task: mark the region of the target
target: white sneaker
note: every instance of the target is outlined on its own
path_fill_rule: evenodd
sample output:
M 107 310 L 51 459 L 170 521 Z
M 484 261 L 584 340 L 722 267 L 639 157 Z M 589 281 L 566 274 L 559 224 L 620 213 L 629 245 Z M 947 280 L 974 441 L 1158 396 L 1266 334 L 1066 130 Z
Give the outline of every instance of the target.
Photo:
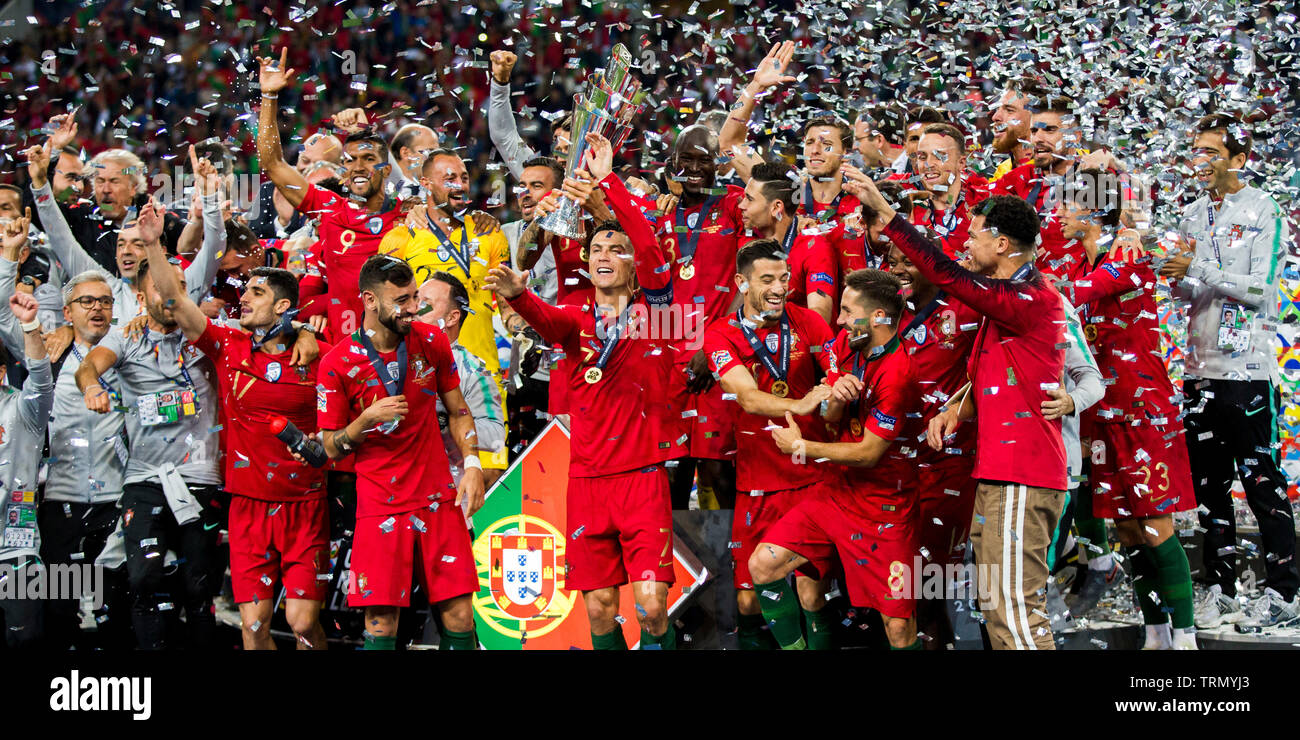
M 1223 595 L 1221 585 L 1215 584 L 1210 587 L 1200 602 L 1195 606 L 1194 621 L 1196 627 L 1203 629 L 1215 628 L 1225 623 L 1235 623 L 1244 616 L 1241 605 L 1237 598 Z
M 1245 610 L 1245 616 L 1236 626 L 1237 632 L 1248 633 L 1256 633 L 1271 628 L 1279 628 L 1291 626 L 1300 621 L 1300 604 L 1295 596 L 1289 602 L 1283 599 L 1279 593 L 1270 587 L 1266 587 L 1262 595 L 1250 603 Z
M 1200 650 L 1197 643 L 1195 629 L 1177 629 L 1173 631 L 1172 650 Z

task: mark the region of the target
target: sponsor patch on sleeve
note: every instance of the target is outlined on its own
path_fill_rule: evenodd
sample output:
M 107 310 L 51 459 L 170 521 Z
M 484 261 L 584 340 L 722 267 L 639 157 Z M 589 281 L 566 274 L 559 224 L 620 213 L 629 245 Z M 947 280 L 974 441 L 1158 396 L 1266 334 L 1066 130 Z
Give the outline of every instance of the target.
M 816 272 L 811 277 L 812 282 L 816 283 L 820 283 L 833 286 L 835 282 L 829 274 L 824 272 Z

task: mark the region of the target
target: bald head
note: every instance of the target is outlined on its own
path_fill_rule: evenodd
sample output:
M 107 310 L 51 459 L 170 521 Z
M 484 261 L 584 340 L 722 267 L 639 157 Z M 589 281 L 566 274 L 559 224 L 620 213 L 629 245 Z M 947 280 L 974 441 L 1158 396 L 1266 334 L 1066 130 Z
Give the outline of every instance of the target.
M 719 153 L 717 134 L 707 127 L 696 123 L 682 130 L 674 143 L 669 164 L 668 178 L 680 182 L 684 192 L 696 194 L 713 187 L 717 174 L 717 161 Z
M 314 163 L 323 161 L 332 163 L 337 165 L 341 163 L 343 151 L 342 144 L 337 137 L 329 134 L 317 133 L 307 138 L 297 160 L 296 167 L 300 172 L 305 174 Z
M 410 180 L 417 180 L 428 153 L 438 148 L 439 144 L 437 136 L 433 130 L 427 126 L 419 124 L 409 124 L 398 130 L 391 142 L 390 152 L 399 169 Z

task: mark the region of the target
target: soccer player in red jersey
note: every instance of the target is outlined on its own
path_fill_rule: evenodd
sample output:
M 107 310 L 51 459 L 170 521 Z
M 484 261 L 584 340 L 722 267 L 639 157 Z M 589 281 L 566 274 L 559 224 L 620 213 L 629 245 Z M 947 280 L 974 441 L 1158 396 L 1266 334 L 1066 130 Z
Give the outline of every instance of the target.
M 1147 648 L 1170 645 L 1168 622 L 1172 615 L 1172 648 L 1196 649 L 1191 576 L 1187 557 L 1174 533 L 1173 513 L 1196 508 L 1184 428 L 1179 412 L 1179 395 L 1174 389 L 1164 365 L 1155 300 L 1156 277 L 1146 256 L 1133 261 L 1121 256 L 1118 242 L 1131 241 L 1137 232 L 1118 233 L 1120 178 L 1098 169 L 1088 169 L 1066 184 L 1059 214 L 1065 235 L 1080 242 L 1088 261 L 1066 293 L 1084 316 L 1084 332 L 1109 387 L 1103 400 L 1084 414 L 1092 439 L 1093 516 L 1114 520 L 1119 539 L 1129 550 L 1135 589 L 1148 631 Z
M 396 204 L 385 196 L 383 187 L 387 170 L 387 144 L 379 135 L 362 131 L 350 134 L 344 144 L 344 158 L 346 198 L 307 183 L 302 174 L 284 160 L 278 129 L 278 95 L 296 76 L 296 70 L 286 69 L 287 47 L 278 62 L 270 57 L 260 59 L 261 110 L 259 115 L 258 152 L 260 166 L 288 202 L 305 215 L 319 218 L 321 268 L 328 286 L 327 310 L 329 337 L 336 341 L 355 330 L 363 312 L 358 286 L 359 271 L 368 258 L 377 253 L 382 236 L 405 217 Z
M 983 605 L 990 639 L 996 649 L 1055 649 L 1044 605 L 1048 573 L 1047 550 L 1062 509 L 1067 481 L 1067 461 L 1059 418 L 1047 419 L 1041 405 L 1063 383 L 1065 316 L 1060 295 L 1034 266 L 1034 243 L 1040 226 L 1036 213 L 1020 198 L 993 195 L 975 210 L 963 264 L 959 265 L 894 211 L 868 180 L 861 189 L 864 201 L 882 218 L 890 218 L 884 233 L 931 282 L 984 316 L 968 365 L 977 422 L 976 460 L 973 475 L 978 481 L 971 538 L 985 593 L 999 588 L 997 603 Z M 939 450 L 961 421 L 965 403 L 948 409 L 930 422 L 929 444 Z
M 326 637 L 318 618 L 328 585 L 328 508 L 325 500 L 324 471 L 299 462 L 269 427 L 274 418 L 284 416 L 305 434 L 316 432 L 315 395 L 318 350 L 313 346 L 308 361 L 293 344 L 301 327 L 290 322 L 297 300 L 297 280 L 287 270 L 263 267 L 254 269 L 240 299 L 240 329 L 213 323 L 184 291 L 173 270 L 156 270 L 154 283 L 186 338 L 216 364 L 225 436 L 225 489 L 232 494 L 229 509 L 230 563 L 234 599 L 240 608 L 244 649 L 275 649 L 269 630 L 279 581 L 286 589 L 286 616 L 301 649 L 326 649 Z M 166 258 L 158 242 L 147 247 L 147 257 L 151 264 L 165 264 Z
M 670 265 L 674 309 L 681 311 L 681 323 L 686 329 L 685 341 L 675 342 L 679 374 L 685 381 L 675 391 L 684 410 L 694 414 L 689 418 L 690 456 L 677 461 L 671 470 L 674 508 L 686 509 L 692 482 L 696 479 L 703 506 L 715 501 L 718 508 L 733 508 L 735 497 L 735 404 L 724 400 L 721 388 L 715 384 L 700 344 L 706 327 L 736 308 L 736 289 L 733 281 L 735 257 L 741 243 L 743 226 L 740 205 L 744 190 L 733 185 L 717 187 L 719 148 L 717 136 L 704 125 L 693 125 L 681 131 L 675 141 L 666 167 L 669 188 L 679 197 L 675 210 L 658 216 L 658 234 Z
M 838 289 L 838 267 L 829 241 L 819 234 L 801 233 L 794 203 L 795 186 L 790 169 L 784 164 L 766 162 L 753 167 L 741 204 L 743 221 L 747 229 L 760 238 L 774 240 L 780 245 L 791 274 L 789 295 L 785 296 L 790 303 L 812 310 L 830 326 L 832 312 Z
M 376 254 L 362 266 L 359 281 L 365 312 L 363 327 L 338 343 L 322 360 L 318 371 L 317 406 L 320 434 L 329 457 L 336 459 L 355 452 L 357 510 L 348 595 L 348 606 L 365 608 L 365 650 L 395 650 L 399 608 L 409 605 L 412 570 L 416 568 L 429 602 L 441 620 L 444 649 L 475 650 L 471 597 L 478 589 L 478 576 L 465 519 L 483 505 L 484 484 L 473 417 L 463 399 L 448 338 L 437 326 L 412 322 L 418 310 L 417 285 L 410 267 L 403 260 Z M 438 399 L 448 411 L 449 427 L 464 459 L 461 482 L 454 486 L 439 425 L 425 422 L 436 418 Z
M 921 392 L 921 419 L 929 421 L 968 392 L 967 369 L 970 353 L 982 319 L 981 315 L 945 293 L 929 280 L 897 247 L 892 247 L 887 262 L 891 272 L 903 285 L 905 301 L 899 332 L 902 345 L 912 362 Z M 972 475 L 975 457 L 975 431 L 973 425 L 958 425 L 954 439 L 946 441 L 941 451 L 920 444 L 913 465 L 919 505 L 918 537 L 923 561 L 944 566 L 963 562 L 975 499 L 976 480 Z M 921 631 L 935 639 L 927 645 L 940 646 L 946 643 L 951 630 L 941 601 L 926 601 L 917 607 Z
M 988 185 L 984 179 L 967 168 L 967 152 L 964 134 L 954 126 L 944 123 L 932 123 L 923 129 L 915 157 L 917 175 L 913 176 L 915 186 L 930 195 L 925 200 L 915 200 L 910 217 L 912 223 L 934 233 L 938 238 L 946 254 L 954 259 L 966 243 L 971 217 L 971 207 L 987 197 Z
M 1043 96 L 1043 92 L 1032 79 L 1023 78 L 1010 80 L 995 106 L 991 117 L 994 135 L 992 149 L 994 153 L 1007 155 L 1007 159 L 998 165 L 990 179 L 993 183 L 1013 169 L 1031 161 L 1033 157 L 1033 147 L 1030 141 L 1030 102 Z
M 816 221 L 815 232 L 826 237 L 830 242 L 838 264 L 838 274 L 843 275 L 868 266 L 863 229 L 855 216 L 861 208 L 857 197 L 843 189 L 845 157 L 854 140 L 854 128 L 841 118 L 829 115 L 819 115 L 805 122 L 802 155 L 806 172 L 801 187 L 802 198 L 798 202 L 798 215 L 811 217 Z
M 1076 151 L 1080 141 L 1080 132 L 1073 113 L 1074 102 L 1056 94 L 1029 102 L 1032 113 L 1030 140 L 1033 151 L 1032 160 L 1013 169 L 994 183 L 991 190 L 992 195 L 1014 195 L 1027 201 L 1040 214 L 1041 234 L 1036 261 L 1036 268 L 1053 279 L 1071 279 L 1084 265 L 1084 257 L 1077 241 L 1065 238 L 1055 211 L 1060 199 L 1060 187 L 1077 165 Z
M 566 588 L 582 591 L 595 649 L 627 649 L 618 621 L 619 587 L 631 580 L 641 626 L 641 648 L 676 649 L 676 633 L 667 615 L 667 592 L 674 579 L 672 548 L 672 510 L 665 462 L 684 453 L 684 424 L 669 392 L 676 359 L 669 340 L 650 336 L 650 314 L 672 304 L 670 264 L 652 228 L 635 207 L 624 207 L 624 221 L 601 223 L 591 230 L 586 248 L 594 292 L 588 304 L 549 306 L 527 289 L 528 274 L 501 265 L 490 272 L 488 285 L 548 341 L 560 346 L 575 363 L 567 377 L 572 427 L 567 503 L 568 531 Z M 612 171 L 613 152 L 608 139 L 589 133 L 590 154 L 580 178 L 598 182 L 610 201 L 631 205 L 631 196 Z
M 897 335 L 903 304 L 898 279 L 880 270 L 861 270 L 848 275 L 837 322 L 841 329 L 832 348 L 833 368 L 826 381 L 833 389 L 825 418 L 840 423 L 834 443 L 805 438 L 793 415 L 786 413 L 786 425 L 771 432 L 781 453 L 835 464 L 825 495 L 804 497 L 767 530 L 748 564 L 762 610 L 778 642 L 786 649 L 804 648 L 794 600 L 785 576 L 796 569 L 826 578 L 837 561 L 842 565 L 850 601 L 854 606 L 874 608 L 881 613 L 892 649 L 918 649 L 912 579 L 917 550 L 917 495 L 913 456 L 922 422 L 915 412 L 922 406 L 912 364 Z
M 829 326 L 814 312 L 787 302 L 790 286 L 790 272 L 780 244 L 773 239 L 758 239 L 747 244 L 737 255 L 735 280 L 744 300 L 737 314 L 713 322 L 705 334 L 705 351 L 723 389 L 734 396 L 742 411 L 736 425 L 738 494 L 733 518 L 731 546 L 735 565 L 734 579 L 737 590 L 739 639 L 742 649 L 761 649 L 763 618 L 747 563 L 768 528 L 803 498 L 818 495 L 825 474 L 821 466 L 801 464 L 778 452 L 769 442 L 766 431 L 772 419 L 783 419 L 789 411 L 808 427 L 810 439 L 829 440 L 830 432 L 815 415 L 830 389 L 819 385 L 820 376 L 831 369 L 828 348 L 833 338 Z M 799 575 L 795 583 L 809 626 L 809 643 L 815 648 L 830 648 L 830 625 L 821 612 L 824 603 L 822 583 Z

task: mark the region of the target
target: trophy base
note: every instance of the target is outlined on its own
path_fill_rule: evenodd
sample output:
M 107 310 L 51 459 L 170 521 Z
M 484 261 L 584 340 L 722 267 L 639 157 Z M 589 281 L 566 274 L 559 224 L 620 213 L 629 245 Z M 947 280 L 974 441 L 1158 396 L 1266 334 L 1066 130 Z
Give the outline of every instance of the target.
M 559 223 L 543 223 L 539 224 L 541 229 L 554 235 L 575 240 L 580 240 L 584 238 L 585 234 L 581 226 L 563 222 Z

